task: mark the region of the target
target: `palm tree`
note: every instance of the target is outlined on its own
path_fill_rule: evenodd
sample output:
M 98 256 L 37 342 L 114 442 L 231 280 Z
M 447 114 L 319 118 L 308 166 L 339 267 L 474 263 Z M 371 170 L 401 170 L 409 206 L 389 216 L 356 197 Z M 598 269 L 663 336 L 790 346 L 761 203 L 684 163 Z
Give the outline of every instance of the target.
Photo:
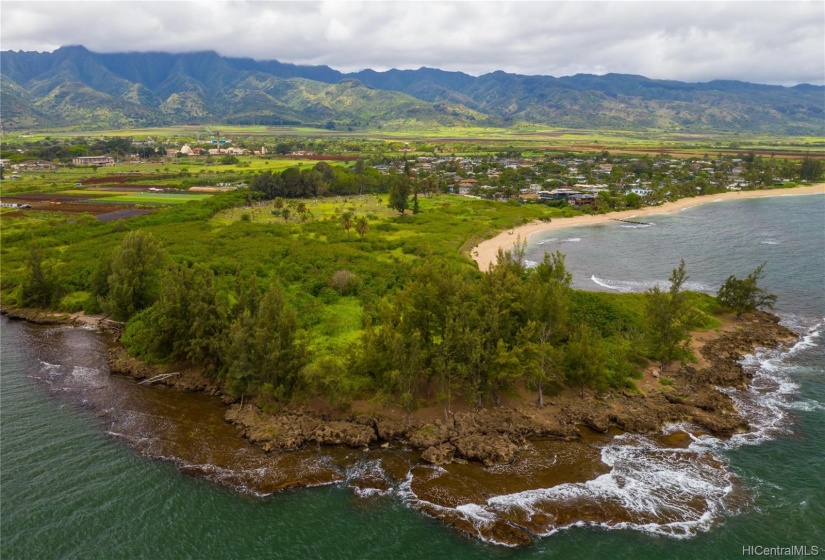
M 341 224 L 347 232 L 348 237 L 349 235 L 349 231 L 353 226 L 353 216 L 352 212 L 347 211 L 342 214 L 339 220 L 340 220 Z
M 369 229 L 369 221 L 366 216 L 362 216 L 356 219 L 355 228 L 362 240 Z

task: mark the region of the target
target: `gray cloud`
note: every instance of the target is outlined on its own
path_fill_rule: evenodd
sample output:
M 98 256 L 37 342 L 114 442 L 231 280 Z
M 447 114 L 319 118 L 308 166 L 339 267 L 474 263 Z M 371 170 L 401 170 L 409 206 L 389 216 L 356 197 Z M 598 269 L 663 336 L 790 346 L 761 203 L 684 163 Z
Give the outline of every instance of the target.
M 694 81 L 733 79 L 772 84 L 825 83 L 825 2 L 365 2 L 1 2 L 0 46 L 4 50 L 53 50 L 62 45 L 81 44 L 97 52 L 214 50 L 223 55 L 270 59 L 301 64 L 326 64 L 340 70 L 434 67 L 477 74 L 498 70 L 523 74 L 568 75 L 578 73 L 633 73 L 655 78 Z

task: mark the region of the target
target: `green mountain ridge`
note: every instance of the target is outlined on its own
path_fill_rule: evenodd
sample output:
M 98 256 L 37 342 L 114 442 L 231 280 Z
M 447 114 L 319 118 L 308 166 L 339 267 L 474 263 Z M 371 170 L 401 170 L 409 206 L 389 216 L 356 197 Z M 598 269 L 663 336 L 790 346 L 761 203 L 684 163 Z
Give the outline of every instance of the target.
M 344 74 L 325 66 L 299 66 L 272 61 L 222 57 L 213 52 L 177 54 L 161 53 L 127 53 L 99 54 L 77 46 L 63 47 L 51 53 L 3 51 L 0 55 L 2 127 L 9 129 L 79 126 L 87 129 L 210 123 L 245 124 L 295 124 L 357 129 L 377 127 L 389 122 L 415 125 L 506 125 L 517 121 L 570 128 L 663 129 L 678 131 L 731 131 L 794 134 L 822 134 L 825 129 L 825 87 L 805 84 L 793 87 L 772 86 L 733 81 L 689 83 L 618 74 L 561 77 L 517 75 L 499 71 L 477 77 L 435 69 L 372 71 Z

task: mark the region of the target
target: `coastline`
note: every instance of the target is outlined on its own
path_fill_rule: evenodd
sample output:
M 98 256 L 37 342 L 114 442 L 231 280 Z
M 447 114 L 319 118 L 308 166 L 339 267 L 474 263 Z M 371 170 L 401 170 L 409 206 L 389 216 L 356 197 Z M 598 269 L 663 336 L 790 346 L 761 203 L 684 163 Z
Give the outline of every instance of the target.
M 482 242 L 471 250 L 470 254 L 482 271 L 486 271 L 496 260 L 499 249 L 507 250 L 520 240 L 527 240 L 536 233 L 572 227 L 597 225 L 615 220 L 630 219 L 653 215 L 674 213 L 689 208 L 715 202 L 784 196 L 796 196 L 825 194 L 825 183 L 818 183 L 813 185 L 800 187 L 731 192 L 682 199 L 657 206 L 650 206 L 637 209 L 617 211 L 594 215 L 583 215 L 565 218 L 555 218 L 550 222 L 535 221 L 501 233 Z
M 480 409 L 455 403 L 452 415 L 427 414 L 422 409 L 407 422 L 400 410 L 388 406 L 370 407 L 355 401 L 349 409 L 332 409 L 315 400 L 266 412 L 255 403 L 239 402 L 225 393 L 219 382 L 188 364 L 149 365 L 129 355 L 114 335 L 109 340 L 107 360 L 109 375 L 131 378 L 136 390 L 162 394 L 166 391 L 136 385 L 162 385 L 178 391 L 202 393 L 215 396 L 213 421 L 233 424 L 231 439 L 242 438 L 264 453 L 260 456 L 273 474 L 263 481 L 248 479 L 246 459 L 227 457 L 220 470 L 232 474 L 227 479 L 213 478 L 214 472 L 189 458 L 192 448 L 164 448 L 147 456 L 174 461 L 181 473 L 205 478 L 262 496 L 287 489 L 339 483 L 347 485 L 358 496 L 384 495 L 396 490 L 411 507 L 472 538 L 510 547 L 525 547 L 549 532 L 580 522 L 595 522 L 607 525 L 647 522 L 631 511 L 599 509 L 598 515 L 571 509 L 565 502 L 548 510 L 562 515 L 524 519 L 521 510 L 498 509 L 489 496 L 506 496 L 569 485 L 581 485 L 612 472 L 600 455 L 620 433 L 647 438 L 664 446 L 680 462 L 679 449 L 689 446 L 693 437 L 711 436 L 726 439 L 750 430 L 748 417 L 720 387 L 743 388 L 751 384 L 751 376 L 740 361 L 760 348 L 788 348 L 799 336 L 781 325 L 777 316 L 756 310 L 737 321 L 728 316 L 719 328 L 694 334 L 693 350 L 700 362 L 674 365 L 660 374 L 649 366 L 637 382 L 638 389 L 596 394 L 588 390 L 584 399 L 572 388 L 546 397 L 546 407 L 536 408 L 532 391 L 499 406 Z M 43 317 L 6 309 L 4 315 L 24 321 L 101 330 L 105 322 L 80 322 L 70 315 Z M 691 434 L 667 432 L 667 425 L 692 424 Z M 99 412 L 111 415 L 115 409 L 106 401 Z M 715 474 L 727 476 L 724 466 L 710 465 Z M 486 516 L 474 517 L 475 508 L 482 508 Z M 194 454 L 204 451 L 199 441 Z M 684 521 L 693 523 L 689 510 Z M 144 441 L 146 434 L 141 432 L 137 441 Z
M 741 463 L 716 461 L 715 448 L 728 449 L 762 432 L 747 424 L 754 415 L 715 393 L 714 385 L 750 386 L 760 391 L 761 367 L 752 381 L 739 368 L 726 368 L 740 351 L 751 353 L 752 335 L 713 350 L 707 346 L 738 326 L 750 331 L 744 322 L 725 321 L 720 329 L 694 335 L 694 353 L 701 360 L 682 369 L 670 368 L 661 381 L 647 371 L 639 384 L 640 393 L 619 391 L 594 395 L 588 391 L 586 400 L 562 395 L 545 410 L 538 411 L 527 394 L 520 404 L 469 414 L 462 410 L 448 418 L 417 417 L 415 431 L 404 425 L 400 415 L 384 410 L 363 415 L 361 404 L 332 413 L 315 402 L 266 415 L 247 399 L 244 407 L 228 397 L 209 399 L 211 417 L 229 433 L 225 440 L 237 441 L 253 450 L 271 472 L 277 471 L 277 484 L 261 485 L 258 472 L 236 457 L 224 456 L 224 463 L 215 464 L 172 452 L 144 452 L 133 433 L 108 434 L 152 459 L 171 462 L 172 473 L 204 479 L 262 497 L 286 489 L 325 484 L 335 484 L 335 491 L 350 490 L 353 505 L 368 508 L 391 499 L 446 524 L 468 537 L 507 546 L 526 546 L 540 537 L 572 525 L 645 529 L 646 524 L 665 531 L 669 522 L 695 527 L 694 533 L 725 522 L 719 513 L 747 511 L 751 504 L 737 506 L 735 500 L 755 487 L 749 478 L 737 484 L 736 475 L 742 473 Z M 182 390 L 221 396 L 220 387 L 185 385 L 175 363 L 163 369 L 176 375 L 155 382 L 178 389 L 173 391 L 114 375 L 109 383 L 152 399 L 167 393 L 167 400 L 189 398 Z M 614 497 L 626 497 L 625 493 L 605 496 L 583 491 L 628 481 L 628 489 L 644 482 L 644 494 L 630 495 L 630 499 L 668 496 L 660 505 L 648 505 L 643 513 L 616 506 Z M 705 501 L 702 493 L 669 493 L 706 480 L 707 475 L 718 485 Z M 578 501 L 537 502 L 536 496 L 559 496 L 565 488 L 580 492 Z M 107 407 L 94 409 L 107 421 L 123 411 L 152 410 L 148 407 Z M 794 199 L 786 202 L 805 207 L 823 199 Z M 170 415 L 168 423 L 186 431 L 188 425 Z M 725 374 L 713 366 L 714 359 L 724 360 Z M 208 441 L 198 442 L 192 450 L 207 450 Z M 153 366 L 149 366 L 140 375 L 156 376 Z M 784 421 L 793 422 L 795 413 L 789 411 Z M 695 503 L 697 511 L 679 509 Z M 727 495 L 733 496 L 734 506 L 727 506 Z M 686 482 L 670 477 L 684 474 Z M 784 206 L 767 202 L 759 207 Z M 51 336 L 57 329 L 42 329 Z M 626 478 L 628 467 L 635 478 Z
M 638 390 L 598 395 L 589 391 L 585 399 L 569 388 L 549 396 L 544 408 L 536 408 L 531 391 L 506 399 L 502 406 L 478 409 L 456 400 L 451 414 L 445 418 L 440 403 L 418 410 L 407 420 L 399 410 L 388 406 L 377 407 L 367 401 L 353 401 L 347 409 L 334 409 L 317 400 L 283 407 L 279 412 L 267 413 L 251 402 L 246 404 L 228 395 L 220 382 L 187 363 L 152 365 L 128 354 L 118 338 L 123 325 L 100 316 L 3 307 L 0 313 L 7 318 L 42 325 L 63 325 L 94 330 L 111 337 L 107 361 L 110 374 L 129 377 L 142 384 L 161 385 L 179 390 L 200 392 L 220 397 L 226 407 L 224 418 L 239 427 L 244 438 L 268 451 L 293 451 L 309 445 L 344 445 L 354 448 L 385 447 L 391 443 L 412 447 L 425 462 L 438 465 L 453 462 L 476 461 L 487 466 L 510 463 L 530 438 L 547 438 L 570 441 L 579 439 L 587 432 L 606 433 L 611 429 L 640 434 L 657 434 L 668 422 L 689 421 L 710 433 L 726 437 L 747 429 L 747 421 L 739 414 L 730 398 L 718 391 L 718 387 L 746 387 L 751 380 L 739 361 L 760 348 L 777 348 L 799 338 L 797 334 L 779 324 L 778 316 L 757 310 L 735 320 L 730 317 L 714 330 L 693 332 L 692 350 L 699 361 L 685 364 L 676 363 L 661 375 L 671 381 L 667 385 L 659 384 L 659 373 L 650 365 L 636 381 Z
M 718 391 L 718 387 L 746 387 L 751 379 L 739 361 L 761 348 L 780 348 L 798 339 L 798 335 L 779 324 L 779 318 L 762 310 L 743 315 L 741 320 L 728 320 L 716 329 L 693 333 L 693 347 L 699 362 L 683 364 L 677 362 L 660 376 L 670 380 L 667 385 L 660 383 L 657 370 L 650 365 L 636 382 L 638 390 L 596 394 L 588 390 L 585 399 L 569 388 L 548 396 L 544 408 L 536 407 L 533 392 L 527 392 L 509 399 L 500 406 L 476 409 L 457 400 L 450 415 L 444 416 L 441 405 L 436 404 L 413 413 L 409 419 L 397 408 L 355 401 L 346 409 L 334 409 L 316 399 L 302 404 L 286 405 L 276 412 L 266 412 L 254 403 L 239 401 L 226 394 L 218 381 L 185 364 L 154 366 L 128 355 L 122 345 L 115 343 L 109 350 L 108 363 L 111 374 L 130 377 L 140 382 L 167 386 L 178 390 L 203 392 L 220 397 L 226 407 L 224 418 L 238 427 L 243 437 L 267 451 L 289 452 L 313 445 L 343 445 L 359 449 L 383 448 L 389 445 L 401 445 L 412 449 L 424 462 L 438 465 L 470 461 L 490 466 L 510 463 L 532 438 L 578 440 L 589 432 L 606 433 L 611 429 L 640 434 L 659 434 L 665 425 L 674 422 L 691 422 L 703 431 L 725 437 L 747 430 L 748 424 L 729 397 Z
M 262 497 L 284 490 L 331 484 L 346 485 L 359 498 L 396 493 L 407 505 L 471 538 L 509 547 L 526 547 L 542 536 L 582 521 L 612 528 L 627 523 L 643 526 L 653 518 L 614 505 L 600 496 L 582 496 L 581 508 L 566 501 L 536 505 L 537 515 L 497 506 L 496 498 L 548 493 L 554 488 L 587 488 L 590 480 L 625 476 L 614 472 L 632 462 L 654 459 L 654 467 L 678 468 L 685 460 L 681 450 L 689 447 L 694 437 L 730 438 L 751 431 L 750 419 L 720 387 L 743 388 L 751 384 L 751 375 L 740 361 L 760 348 L 788 349 L 799 336 L 779 324 L 777 317 L 757 310 L 737 321 L 729 317 L 716 329 L 694 334 L 694 347 L 699 363 L 677 364 L 659 375 L 649 366 L 637 383 L 638 389 L 596 394 L 588 390 L 584 399 L 573 389 L 546 396 L 546 406 L 537 409 L 533 392 L 499 406 L 482 409 L 455 406 L 451 415 L 414 414 L 407 424 L 401 411 L 388 406 L 365 408 L 358 402 L 348 409 L 331 409 L 315 400 L 266 412 L 253 402 L 239 402 L 225 393 L 219 383 L 187 364 L 149 365 L 126 354 L 124 347 L 111 337 L 106 360 L 110 376 L 123 377 L 130 389 L 117 391 L 118 399 L 131 390 L 145 393 L 137 402 L 154 419 L 151 403 L 160 402 L 161 424 L 181 425 L 161 447 L 142 449 L 140 442 L 153 441 L 160 432 L 128 431 L 129 422 L 119 422 L 118 435 L 146 456 L 174 462 L 181 474 L 205 478 Z M 229 454 L 216 462 L 202 440 L 190 438 L 192 417 L 170 414 L 165 399 L 174 399 L 176 411 L 181 403 L 168 390 L 213 395 L 209 410 L 198 410 L 223 427 L 229 448 L 238 450 L 242 438 L 258 450 L 251 460 L 249 453 Z M 727 488 L 731 474 L 723 463 L 711 462 L 698 478 L 703 483 L 708 472 Z M 689 506 L 678 518 L 680 523 L 694 524 L 707 513 L 704 500 L 696 511 Z M 120 408 L 102 400 L 98 412 L 110 422 L 117 420 Z M 602 453 L 637 453 L 617 467 L 605 462 Z M 650 441 L 652 446 L 637 450 L 623 441 Z M 690 433 L 668 431 L 668 425 L 692 425 Z M 668 523 L 674 520 L 655 516 L 656 523 Z M 203 467 L 203 453 L 210 457 Z M 690 469 L 705 469 L 701 463 Z M 166 390 L 146 385 L 163 385 Z

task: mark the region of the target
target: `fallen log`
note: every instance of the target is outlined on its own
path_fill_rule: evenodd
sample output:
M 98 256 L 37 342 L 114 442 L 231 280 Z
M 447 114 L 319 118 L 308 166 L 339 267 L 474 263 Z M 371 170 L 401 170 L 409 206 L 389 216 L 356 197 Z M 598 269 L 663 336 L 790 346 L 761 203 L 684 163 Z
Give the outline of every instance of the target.
M 182 373 L 180 372 L 174 372 L 170 373 L 159 374 L 148 379 L 143 380 L 138 383 L 139 385 L 146 384 L 151 384 L 155 382 L 164 380 L 172 376 L 179 375 Z

